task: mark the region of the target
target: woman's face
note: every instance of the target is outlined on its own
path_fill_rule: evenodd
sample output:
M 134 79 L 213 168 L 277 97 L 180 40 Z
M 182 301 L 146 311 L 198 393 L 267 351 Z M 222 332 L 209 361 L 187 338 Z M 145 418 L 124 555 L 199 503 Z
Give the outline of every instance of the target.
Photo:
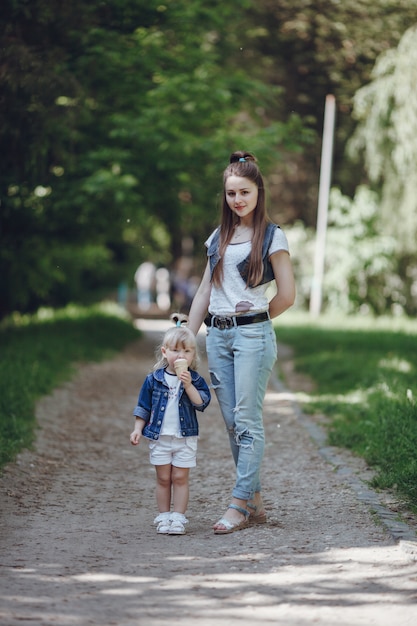
M 239 218 L 244 218 L 250 215 L 256 207 L 258 199 L 258 188 L 256 184 L 248 178 L 236 176 L 230 176 L 226 179 L 225 186 L 225 195 L 228 206 Z

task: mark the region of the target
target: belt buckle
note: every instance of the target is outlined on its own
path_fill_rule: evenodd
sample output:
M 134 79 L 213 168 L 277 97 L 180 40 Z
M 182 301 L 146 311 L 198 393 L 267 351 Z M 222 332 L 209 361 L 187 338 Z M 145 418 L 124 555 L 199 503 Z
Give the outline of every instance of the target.
M 221 330 L 223 330 L 229 328 L 233 325 L 233 321 L 230 317 L 220 316 L 215 316 L 214 323 L 217 328 Z

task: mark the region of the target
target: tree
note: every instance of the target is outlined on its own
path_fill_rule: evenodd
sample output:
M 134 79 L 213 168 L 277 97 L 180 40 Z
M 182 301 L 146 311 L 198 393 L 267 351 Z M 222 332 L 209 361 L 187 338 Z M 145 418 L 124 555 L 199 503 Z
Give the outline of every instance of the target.
M 380 218 L 386 232 L 392 233 L 397 242 L 398 252 L 415 256 L 415 243 L 417 236 L 417 177 L 416 173 L 417 147 L 417 25 L 406 31 L 397 47 L 387 51 L 378 58 L 371 76 L 371 82 L 356 92 L 354 103 L 354 117 L 360 123 L 350 145 L 351 152 L 356 155 L 363 153 L 368 174 L 371 182 L 380 194 Z
M 82 298 L 100 288 L 108 288 L 133 275 L 134 268 L 146 258 L 168 266 L 181 252 L 181 240 L 191 235 L 198 246 L 217 220 L 216 194 L 221 188 L 221 173 L 231 151 L 241 146 L 256 153 L 268 178 L 273 218 L 282 223 L 300 217 L 307 223 L 314 223 L 324 95 L 332 89 L 340 106 L 336 147 L 335 178 L 354 190 L 362 168 L 346 167 L 343 152 L 351 128 L 350 107 L 354 90 L 365 83 L 377 53 L 397 43 L 410 20 L 417 21 L 416 1 L 378 0 L 370 6 L 365 0 L 348 0 L 341 2 L 273 0 L 212 0 L 114 0 L 64 3 L 54 0 L 4 0 L 0 20 L 1 69 L 0 110 L 0 148 L 4 157 L 0 174 L 1 198 L 0 233 L 0 316 L 14 309 L 31 310 L 43 303 L 55 305 Z
M 215 182 L 236 143 L 255 150 L 261 147 L 266 159 L 278 156 L 279 145 L 300 146 L 303 134 L 296 117 L 273 124 L 259 109 L 259 99 L 270 104 L 277 92 L 251 77 L 232 62 L 241 17 L 249 2 L 224 3 L 218 0 L 208 6 L 200 0 L 165 1 L 121 0 L 75 4 L 67 8 L 55 0 L 9 0 L 4 8 L 2 30 L 4 93 L 0 114 L 1 148 L 10 156 L 2 173 L 1 264 L 2 314 L 14 309 L 29 310 L 43 303 L 60 304 L 101 286 L 114 285 L 146 257 L 165 265 L 180 252 L 181 238 L 188 234 L 202 238 L 216 218 L 215 202 L 207 208 L 208 199 L 215 195 Z
M 306 224 L 315 225 L 316 219 L 319 162 L 325 98 L 328 93 L 335 94 L 337 109 L 333 180 L 346 194 L 353 195 L 358 182 L 362 182 L 362 163 L 356 165 L 347 162 L 346 145 L 357 123 L 352 118 L 353 98 L 357 90 L 369 81 L 372 69 L 378 55 L 396 45 L 409 25 L 417 22 L 417 0 L 411 0 L 330 0 L 300 0 L 295 3 L 290 0 L 260 0 L 253 4 L 249 12 L 252 18 L 241 42 L 245 61 L 256 76 L 261 76 L 263 81 L 283 88 L 272 119 L 283 120 L 290 110 L 300 115 L 305 125 L 315 133 L 315 141 L 301 154 L 289 154 L 284 163 L 276 168 L 271 186 L 275 205 L 283 207 L 280 211 L 287 220 L 302 219 Z

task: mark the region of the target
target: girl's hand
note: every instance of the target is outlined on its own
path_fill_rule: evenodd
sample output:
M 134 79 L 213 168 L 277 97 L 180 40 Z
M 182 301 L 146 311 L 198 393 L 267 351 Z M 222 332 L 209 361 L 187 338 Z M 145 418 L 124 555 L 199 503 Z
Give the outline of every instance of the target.
M 191 375 L 189 371 L 188 370 L 183 372 L 182 372 L 179 379 L 183 384 L 185 389 L 187 389 L 191 384 Z
M 138 445 L 142 434 L 141 432 L 134 430 L 130 435 L 130 441 L 132 445 Z
M 184 389 L 191 402 L 197 405 L 202 404 L 202 399 L 199 392 L 192 383 L 191 375 L 190 371 L 182 372 L 179 378 L 182 383 L 183 383 Z

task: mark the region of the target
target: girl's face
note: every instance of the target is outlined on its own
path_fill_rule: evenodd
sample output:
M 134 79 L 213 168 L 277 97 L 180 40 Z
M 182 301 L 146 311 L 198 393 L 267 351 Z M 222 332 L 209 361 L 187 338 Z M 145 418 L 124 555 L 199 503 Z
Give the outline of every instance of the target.
M 171 373 L 175 373 L 174 364 L 175 360 L 179 358 L 185 358 L 189 368 L 193 361 L 195 354 L 195 349 L 192 347 L 185 347 L 181 344 L 175 346 L 163 346 L 161 349 L 162 354 L 166 359 L 168 364 L 166 370 Z
M 251 215 L 256 207 L 258 199 L 258 188 L 256 184 L 248 178 L 235 176 L 230 176 L 226 179 L 225 188 L 225 194 L 227 203 L 230 209 L 241 219 Z

